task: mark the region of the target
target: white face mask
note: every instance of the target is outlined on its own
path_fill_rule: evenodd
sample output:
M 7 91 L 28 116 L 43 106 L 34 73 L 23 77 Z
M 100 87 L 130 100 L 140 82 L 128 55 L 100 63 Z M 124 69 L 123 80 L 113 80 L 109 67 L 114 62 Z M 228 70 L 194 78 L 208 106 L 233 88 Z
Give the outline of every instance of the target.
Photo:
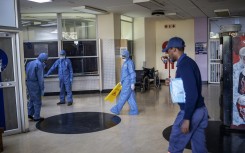
M 126 61 L 126 57 L 121 55 L 122 60 L 125 62 Z
M 60 56 L 60 59 L 65 59 L 65 56 Z

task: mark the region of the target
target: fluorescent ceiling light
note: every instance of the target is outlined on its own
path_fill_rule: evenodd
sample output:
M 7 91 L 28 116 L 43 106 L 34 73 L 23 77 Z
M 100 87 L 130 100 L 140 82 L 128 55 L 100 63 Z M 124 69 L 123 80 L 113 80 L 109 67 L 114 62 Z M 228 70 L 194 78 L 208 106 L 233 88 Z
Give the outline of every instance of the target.
M 45 27 L 52 26 L 56 26 L 58 24 L 56 23 L 45 23 L 47 24 L 43 24 L 39 26 Z
M 109 13 L 105 10 L 104 10 L 97 8 L 89 6 L 80 6 L 78 7 L 74 7 L 72 8 L 74 11 L 87 13 L 92 14 L 96 14 L 96 15 L 100 14 L 104 14 Z
M 175 12 L 171 13 L 167 13 L 164 15 L 169 16 L 174 16 L 178 14 Z
M 40 3 L 52 2 L 54 0 L 27 0 L 30 1 Z

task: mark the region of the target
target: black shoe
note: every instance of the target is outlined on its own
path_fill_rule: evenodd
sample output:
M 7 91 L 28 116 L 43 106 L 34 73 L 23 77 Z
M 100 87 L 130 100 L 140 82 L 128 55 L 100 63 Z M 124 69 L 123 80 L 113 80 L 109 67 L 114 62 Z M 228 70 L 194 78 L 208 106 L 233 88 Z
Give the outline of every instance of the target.
M 73 103 L 74 102 L 69 102 L 68 101 L 67 106 L 71 106 Z
M 45 118 L 41 117 L 38 119 L 32 119 L 35 121 L 43 121 L 44 119 Z
M 32 120 L 34 119 L 33 116 L 29 115 L 28 114 L 28 118 Z
M 65 102 L 58 102 L 57 105 L 65 104 Z

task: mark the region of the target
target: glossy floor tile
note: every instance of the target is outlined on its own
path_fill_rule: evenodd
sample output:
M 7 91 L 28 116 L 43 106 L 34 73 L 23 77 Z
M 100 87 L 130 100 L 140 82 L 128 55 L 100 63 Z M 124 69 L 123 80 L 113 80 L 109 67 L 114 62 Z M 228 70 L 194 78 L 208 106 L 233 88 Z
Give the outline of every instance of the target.
M 169 89 L 165 85 L 159 90 L 153 87 L 149 90 L 143 93 L 137 92 L 136 96 L 140 114 L 137 116 L 129 116 L 128 113 L 129 109 L 128 105 L 125 105 L 120 115 L 121 121 L 119 124 L 112 127 L 111 128 L 96 132 L 80 134 L 55 134 L 41 131 L 36 128 L 36 122 L 30 122 L 30 132 L 10 136 L 6 136 L 3 138 L 4 148 L 4 152 L 9 153 L 79 153 L 77 152 L 86 153 L 167 153 L 168 142 L 162 135 L 163 130 L 172 124 L 179 110 L 178 105 L 172 104 L 169 98 Z M 74 102 L 72 106 L 63 105 L 58 107 L 56 104 L 59 100 L 59 96 L 45 96 L 43 102 L 41 114 L 45 118 L 61 114 L 76 112 L 99 112 L 110 113 L 110 108 L 115 104 L 103 101 L 106 94 L 82 94 L 80 95 L 74 95 Z M 219 85 L 203 85 L 203 93 L 207 107 L 209 112 L 210 120 L 219 120 Z M 192 151 L 186 148 L 185 153 L 189 153 Z

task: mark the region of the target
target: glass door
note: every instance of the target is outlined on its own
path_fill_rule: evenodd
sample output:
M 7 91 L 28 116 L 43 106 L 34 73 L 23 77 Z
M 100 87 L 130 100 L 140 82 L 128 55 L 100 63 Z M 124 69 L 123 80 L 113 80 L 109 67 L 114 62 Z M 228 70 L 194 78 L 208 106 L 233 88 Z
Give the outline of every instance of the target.
M 15 34 L 10 33 L 0 32 L 0 127 L 3 127 L 5 131 L 5 134 L 9 134 L 18 133 L 21 131 L 20 112 L 19 101 L 18 80 L 17 71 L 16 45 Z
M 220 43 L 219 39 L 210 39 L 209 42 L 209 74 L 208 72 L 209 76 L 209 83 L 220 83 L 221 71 L 221 56 Z

